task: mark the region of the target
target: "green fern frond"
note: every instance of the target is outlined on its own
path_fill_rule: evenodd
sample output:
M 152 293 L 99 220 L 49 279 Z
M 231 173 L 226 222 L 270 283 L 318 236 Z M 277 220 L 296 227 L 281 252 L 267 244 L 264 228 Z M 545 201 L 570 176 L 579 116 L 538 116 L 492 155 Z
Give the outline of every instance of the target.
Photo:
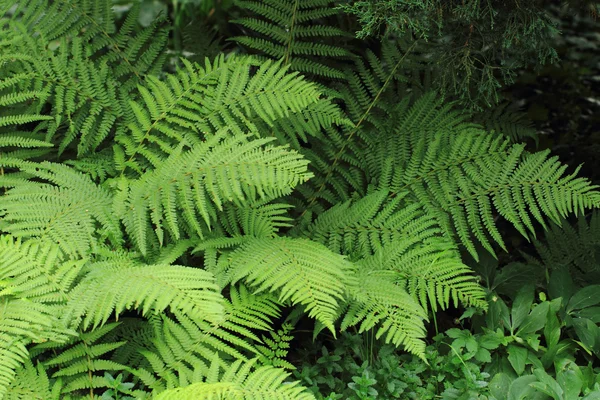
M 109 355 L 113 351 L 127 344 L 123 342 L 105 342 L 104 337 L 117 327 L 119 323 L 110 323 L 89 332 L 82 333 L 75 339 L 65 344 L 50 343 L 43 343 L 32 348 L 32 354 L 44 354 L 46 359 L 43 363 L 45 370 L 52 373 L 52 378 L 62 380 L 62 387 L 60 391 L 61 397 L 79 394 L 83 389 L 89 393 L 89 389 L 110 387 L 110 383 L 104 376 L 105 371 L 114 372 L 128 370 L 127 366 L 111 361 Z M 56 350 L 61 350 L 56 356 Z
M 69 300 L 69 292 L 82 269 L 85 260 L 68 260 L 62 253 L 59 246 L 51 242 L 32 240 L 23 241 L 7 236 L 0 236 L 0 277 L 1 285 L 0 296 L 15 296 L 39 303 L 52 304 L 62 304 Z
M 118 135 L 117 140 L 123 147 L 125 157 L 120 168 L 129 167 L 139 171 L 141 161 L 156 166 L 181 143 L 188 147 L 198 145 L 205 137 L 214 135 L 226 128 L 238 135 L 254 132 L 258 133 L 254 120 L 262 122 L 267 127 L 272 127 L 276 120 L 288 117 L 292 113 L 310 112 L 314 107 L 306 111 L 309 106 L 320 101 L 320 93 L 316 86 L 294 73 L 290 73 L 278 63 L 267 61 L 259 64 L 250 57 L 219 57 L 211 65 L 207 60 L 205 68 L 182 59 L 185 68 L 179 70 L 176 75 L 168 75 L 166 82 L 149 76 L 146 86 L 139 87 L 143 103 L 131 102 L 136 121 L 129 124 L 131 135 Z M 309 123 L 324 124 L 322 114 L 331 115 L 335 110 L 328 109 L 326 101 L 321 108 L 317 109 Z M 144 158 L 136 163 L 137 156 Z
M 327 246 L 330 250 L 351 256 L 353 259 L 366 257 L 375 253 L 390 244 L 403 239 L 413 244 L 418 244 L 426 242 L 434 236 L 442 233 L 435 218 L 424 214 L 420 205 L 415 203 L 406 205 L 405 200 L 408 193 L 402 193 L 392 198 L 388 192 L 380 189 L 357 200 L 345 202 L 337 205 L 323 213 L 308 227 L 304 235 Z
M 292 331 L 295 326 L 285 323 L 284 323 L 278 331 L 269 331 L 270 337 L 262 336 L 262 341 L 265 345 L 257 345 L 257 349 L 261 354 L 259 357 L 259 362 L 264 365 L 287 369 L 288 370 L 293 370 L 297 368 L 286 359 L 290 348 L 290 343 L 294 338 Z
M 426 309 L 430 309 L 435 313 L 438 309 L 439 304 L 443 310 L 451 306 L 457 307 L 461 304 L 486 309 L 485 293 L 474 277 L 472 270 L 461 262 L 460 254 L 450 241 L 442 237 L 438 237 L 419 245 L 410 244 L 410 240 L 397 241 L 386 246 L 376 258 L 382 268 L 394 272 L 395 276 L 394 281 L 403 287 Z
M 74 333 L 66 328 L 59 319 L 61 309 L 45 304 L 33 302 L 24 298 L 11 299 L 8 295 L 0 298 L 3 312 L 0 318 L 0 396 L 3 396 L 15 376 L 16 370 L 30 357 L 26 345 L 35 342 L 44 342 L 50 340 L 54 342 L 64 342 Z
M 194 383 L 186 387 L 168 390 L 157 395 L 156 400 L 196 400 L 206 399 L 235 400 L 315 400 L 314 396 L 296 382 L 288 382 L 289 374 L 285 370 L 267 366 L 259 367 L 252 370 L 256 360 L 247 362 L 237 361 L 228 366 L 221 374 L 219 369 L 214 368 L 215 372 L 203 382 Z
M 411 65 L 411 54 L 414 44 L 402 53 L 398 51 L 384 51 L 381 60 L 371 52 L 367 52 L 367 63 L 357 58 L 355 68 L 346 70 L 346 82 L 334 86 L 343 102 L 350 124 L 340 124 L 340 129 L 328 129 L 325 135 L 311 140 L 311 148 L 302 152 L 311 163 L 315 178 L 298 189 L 307 202 L 302 205 L 305 213 L 309 212 L 319 215 L 332 205 L 349 200 L 354 193 L 366 195 L 369 177 L 365 176 L 366 167 L 363 154 L 369 150 L 367 144 L 377 142 L 380 132 L 388 132 L 402 125 L 393 117 L 411 103 L 411 97 L 402 85 L 406 80 L 402 72 Z
M 291 65 L 292 69 L 300 72 L 332 78 L 344 78 L 343 72 L 335 66 L 329 65 L 322 61 L 322 57 L 343 59 L 350 57 L 350 52 L 336 44 L 334 39 L 347 38 L 349 35 L 341 29 L 321 23 L 316 25 L 313 21 L 321 21 L 338 13 L 332 1 L 326 0 L 267 0 L 265 1 L 236 1 L 236 5 L 245 11 L 254 15 L 232 21 L 256 33 L 255 37 L 251 35 L 238 36 L 230 39 L 242 45 L 276 60 L 283 60 L 284 65 Z
M 259 353 L 253 342 L 262 343 L 255 330 L 271 330 L 272 319 L 279 315 L 279 306 L 271 294 L 250 294 L 243 286 L 238 289 L 232 285 L 230 292 L 231 302 L 226 302 L 224 320 L 216 324 L 196 319 L 191 319 L 176 311 L 176 321 L 162 315 L 161 321 L 154 321 L 154 336 L 150 341 L 153 345 L 143 344 L 139 351 L 145 358 L 148 365 L 133 373 L 147 386 L 153 388 L 185 385 L 198 380 L 198 376 L 206 376 L 215 354 L 220 354 L 234 359 L 247 360 L 249 356 L 255 356 Z M 230 363 L 219 359 L 219 366 L 225 368 Z
M 39 164 L 28 163 L 21 166 L 21 170 L 32 178 L 7 191 L 0 199 L 0 230 L 18 237 L 33 237 L 48 238 L 59 244 L 62 250 L 69 254 L 77 254 L 85 256 L 96 246 L 100 237 L 108 237 L 115 245 L 122 240 L 121 231 L 118 220 L 114 218 L 111 208 L 112 197 L 109 192 L 93 183 L 90 178 L 64 165 L 45 162 Z M 41 180 L 49 183 L 40 183 Z
M 218 214 L 218 222 L 226 233 L 233 236 L 275 237 L 280 230 L 292 226 L 293 219 L 288 216 L 289 211 L 293 206 L 286 204 L 272 203 L 260 204 L 266 202 L 262 201 L 255 204 L 250 204 L 243 207 L 236 207 L 230 204 L 224 205 L 223 211 Z M 201 247 L 206 243 L 201 243 Z
M 309 178 L 310 174 L 306 172 L 306 161 L 298 154 L 281 147 L 267 147 L 268 139 L 257 139 L 249 141 L 247 136 L 227 136 L 221 134 L 215 136 L 184 153 L 174 153 L 156 170 L 148 172 L 138 179 L 129 183 L 129 190 L 126 201 L 120 213 L 127 230 L 142 253 L 147 253 L 147 231 L 150 224 L 154 225 L 156 235 L 161 245 L 164 240 L 163 225 L 175 240 L 181 237 L 180 223 L 184 221 L 186 230 L 202 237 L 205 230 L 201 224 L 202 219 L 209 229 L 214 218 L 215 209 L 222 209 L 224 202 L 232 202 L 242 204 L 247 201 L 251 202 L 260 197 L 266 201 L 289 193 L 293 187 Z
M 290 300 L 295 304 L 303 304 L 311 316 L 323 323 L 333 332 L 333 323 L 338 313 L 339 302 L 343 299 L 346 286 L 352 279 L 353 265 L 343 257 L 328 250 L 325 246 L 309 240 L 280 237 L 269 239 L 250 239 L 227 257 L 227 273 L 233 284 L 241 280 L 261 291 L 271 291 L 278 290 L 280 301 Z
M 166 58 L 165 49 L 169 31 L 162 26 L 162 20 L 157 20 L 144 29 L 138 29 L 134 33 L 141 8 L 137 2 L 133 5 L 119 30 L 116 29 L 115 19 L 111 4 L 103 0 L 60 0 L 56 1 L 40 0 L 26 0 L 7 3 L 7 10 L 2 10 L 4 15 L 10 15 L 10 24 L 18 23 L 23 26 L 22 32 L 31 37 L 41 37 L 47 42 L 59 43 L 64 39 L 79 37 L 86 45 L 89 57 L 97 58 L 100 64 L 105 63 L 115 67 L 115 75 L 126 90 L 130 91 L 144 75 L 159 73 Z M 16 8 L 11 8 L 16 4 Z
M 52 103 L 51 120 L 40 125 L 40 129 L 46 130 L 46 141 L 57 143 L 60 154 L 77 138 L 79 142 L 77 150 L 79 154 L 86 154 L 95 150 L 111 133 L 117 120 L 124 117 L 122 106 L 125 97 L 123 92 L 117 89 L 119 84 L 106 64 L 97 64 L 89 60 L 85 54 L 82 41 L 78 38 L 74 38 L 70 44 L 63 40 L 56 53 L 49 52 L 44 46 L 42 42 L 31 39 L 24 41 L 27 45 L 17 53 L 5 55 L 15 64 L 15 69 L 28 71 L 26 75 L 19 72 L 7 78 L 15 81 L 18 76 L 20 81 L 14 82 L 24 89 L 43 86 L 44 94 L 38 108 L 42 109 L 45 103 Z
M 35 399 L 56 400 L 60 400 L 61 381 L 56 381 L 51 384 L 45 369 L 42 364 L 38 363 L 36 368 L 28 358 L 22 367 L 18 369 L 14 380 L 8 388 L 3 398 L 6 400 L 30 400 Z
M 0 334 L 0 396 L 3 397 L 8 391 L 9 386 L 14 382 L 17 372 L 29 358 L 29 354 L 26 347 L 26 341 L 12 335 Z
M 174 265 L 137 265 L 132 262 L 104 261 L 89 266 L 90 271 L 71 293 L 71 300 L 63 318 L 73 326 L 81 325 L 85 329 L 102 325 L 107 321 L 113 312 L 117 315 L 129 308 L 139 309 L 143 315 L 161 312 L 168 308 L 199 319 L 217 322 L 223 319 L 223 301 L 213 276 L 204 270 Z M 122 278 L 115 282 L 113 274 L 117 274 Z
M 0 320 L 0 397 L 4 394 L 18 372 L 19 368 L 30 357 L 25 346 L 33 342 L 37 343 L 51 341 L 57 343 L 63 343 L 76 333 L 70 330 L 61 322 L 59 317 L 68 298 L 68 292 L 82 266 L 82 262 L 65 260 L 57 245 L 38 241 L 27 241 L 23 243 L 18 239 L 2 235 L 0 239 L 0 298 L 2 309 Z
M 351 286 L 348 305 L 339 328 L 343 331 L 353 326 L 359 325 L 359 333 L 374 329 L 377 338 L 384 337 L 385 342 L 404 347 L 408 351 L 422 357 L 425 352 L 425 343 L 423 339 L 426 334 L 424 322 L 427 318 L 427 312 L 402 287 L 394 283 L 394 274 L 387 271 L 374 269 L 370 266 L 368 261 L 360 262 L 357 277 L 358 285 Z

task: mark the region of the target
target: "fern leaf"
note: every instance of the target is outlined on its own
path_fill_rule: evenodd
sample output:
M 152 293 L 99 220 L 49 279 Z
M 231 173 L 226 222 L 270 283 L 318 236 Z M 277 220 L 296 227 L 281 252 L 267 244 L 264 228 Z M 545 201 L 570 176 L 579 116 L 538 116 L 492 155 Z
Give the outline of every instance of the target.
M 218 135 L 182 154 L 175 153 L 158 169 L 148 172 L 137 180 L 131 182 L 122 218 L 127 230 L 142 253 L 147 253 L 147 230 L 151 222 L 154 226 L 157 238 L 162 245 L 164 238 L 163 225 L 175 240 L 181 237 L 180 226 L 181 222 L 185 223 L 186 230 L 202 237 L 205 229 L 200 223 L 202 219 L 209 229 L 216 209 L 222 209 L 224 202 L 232 202 L 242 204 L 247 201 L 253 202 L 259 196 L 266 201 L 288 194 L 292 188 L 309 178 L 310 174 L 306 172 L 306 161 L 298 154 L 280 147 L 265 147 L 270 139 L 256 139 L 249 142 L 245 136 L 232 136 L 221 139 L 224 135 Z
M 59 395 L 61 388 L 61 382 L 58 381 L 51 384 L 47 374 L 42 364 L 38 363 L 36 368 L 28 358 L 22 367 L 17 370 L 14 381 L 12 382 L 3 398 L 6 400 L 21 400 L 36 399 L 59 400 Z
M 186 387 L 168 390 L 157 395 L 156 400 L 172 400 L 200 399 L 247 400 L 313 400 L 314 396 L 308 392 L 296 382 L 286 382 L 289 375 L 285 370 L 272 367 L 259 367 L 250 372 L 248 371 L 256 361 L 245 362 L 237 361 L 232 364 L 224 371 L 222 376 L 216 375 L 204 382 L 194 383 Z
M 329 26 L 312 24 L 317 19 L 324 19 L 338 13 L 329 0 L 308 0 L 286 1 L 268 0 L 264 1 L 237 1 L 236 4 L 243 10 L 252 14 L 232 21 L 258 34 L 235 37 L 231 39 L 244 46 L 290 65 L 296 71 L 333 78 L 343 78 L 345 74 L 338 68 L 323 62 L 321 57 L 334 58 L 349 58 L 350 52 L 334 43 L 336 39 L 348 37 L 347 33 L 340 29 Z
M 151 312 L 158 313 L 168 308 L 179 311 L 192 317 L 215 322 L 222 320 L 224 313 L 222 299 L 213 276 L 205 271 L 188 267 L 168 265 L 137 265 L 121 261 L 107 261 L 94 264 L 90 273 L 71 291 L 71 298 L 64 318 L 76 327 L 80 322 L 83 329 L 103 325 L 113 312 L 117 315 L 127 309 L 133 308 L 138 309 L 145 315 Z M 118 274 L 122 279 L 115 282 L 113 274 Z
M 231 254 L 227 263 L 229 275 L 232 283 L 243 279 L 247 284 L 256 287 L 257 291 L 280 290 L 280 302 L 290 299 L 293 303 L 305 305 L 310 314 L 333 331 L 333 322 L 338 313 L 339 302 L 343 299 L 345 287 L 352 275 L 352 265 L 341 256 L 333 253 L 320 244 L 304 239 L 279 238 L 249 240 Z
M 128 158 L 124 166 L 139 169 L 141 161 L 154 165 L 173 152 L 181 142 L 189 148 L 198 145 L 205 135 L 211 136 L 227 127 L 236 135 L 245 134 L 249 131 L 256 131 L 255 119 L 271 127 L 278 120 L 286 117 L 293 113 L 301 113 L 311 105 L 320 101 L 320 93 L 315 85 L 306 81 L 295 73 L 290 73 L 278 63 L 268 61 L 258 64 L 257 71 L 251 72 L 257 61 L 248 57 L 219 58 L 212 64 L 207 62 L 204 68 L 182 59 L 185 69 L 180 69 L 176 75 L 169 75 L 165 81 L 149 78 L 146 86 L 138 87 L 144 103 L 130 102 L 137 121 L 129 124 L 131 135 L 118 135 L 117 140 L 122 146 Z M 331 114 L 334 110 L 320 108 L 313 119 L 325 112 Z M 143 159 L 136 162 L 137 156 Z
M 35 178 L 21 184 L 6 192 L 0 199 L 0 214 L 3 218 L 0 222 L 0 229 L 18 237 L 37 237 L 48 238 L 59 244 L 62 250 L 69 254 L 87 255 L 97 244 L 97 223 L 101 226 L 104 234 L 116 243 L 121 242 L 121 229 L 111 210 L 112 197 L 109 192 L 96 185 L 86 176 L 64 165 L 44 162 L 40 164 L 30 163 L 22 166 L 21 170 Z M 39 183 L 40 179 L 50 183 Z
M 372 272 L 367 268 L 363 267 L 358 272 L 357 279 L 360 284 L 350 288 L 350 302 L 341 323 L 341 331 L 345 330 L 352 326 L 359 325 L 359 333 L 374 329 L 377 338 L 384 337 L 385 342 L 404 347 L 408 351 L 422 357 L 425 353 L 425 343 L 423 339 L 426 334 L 424 323 L 427 317 L 425 310 L 400 286 L 393 282 L 393 275 L 384 271 Z

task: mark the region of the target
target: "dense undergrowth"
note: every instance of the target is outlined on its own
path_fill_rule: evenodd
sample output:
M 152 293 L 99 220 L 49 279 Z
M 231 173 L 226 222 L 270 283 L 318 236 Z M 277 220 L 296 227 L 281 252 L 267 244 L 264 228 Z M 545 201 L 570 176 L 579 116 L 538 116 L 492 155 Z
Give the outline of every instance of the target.
M 529 59 L 530 45 L 538 43 L 546 54 L 553 55 L 552 16 L 542 9 L 525 8 L 499 20 L 503 42 L 478 12 L 496 12 L 503 2 L 381 2 L 379 11 L 364 1 L 343 3 L 325 0 L 208 1 L 0 0 L 0 302 L 0 399 L 565 399 L 600 399 L 600 278 L 599 273 L 600 191 L 572 165 L 564 164 L 547 149 L 535 150 L 540 136 L 526 115 L 507 103 L 496 103 L 498 85 Z M 460 48 L 464 64 L 450 66 L 440 54 L 466 29 L 492 30 Z M 431 11 L 450 15 L 448 27 L 433 33 Z M 400 24 L 384 14 L 396 6 L 404 17 Z M 381 26 L 389 26 L 384 35 L 356 38 Z M 514 51 L 520 52 L 519 63 L 509 64 Z M 528 34 L 536 41 L 517 47 Z M 466 79 L 448 81 L 448 72 Z

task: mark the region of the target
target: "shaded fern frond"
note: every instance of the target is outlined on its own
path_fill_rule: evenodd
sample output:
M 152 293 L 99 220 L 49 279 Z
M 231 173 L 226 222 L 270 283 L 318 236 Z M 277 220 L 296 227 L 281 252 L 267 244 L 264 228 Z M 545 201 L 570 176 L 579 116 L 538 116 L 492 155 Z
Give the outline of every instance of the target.
M 343 298 L 346 286 L 352 279 L 354 266 L 343 257 L 330 251 L 322 245 L 309 240 L 279 237 L 270 239 L 250 239 L 226 257 L 227 273 L 232 283 L 242 280 L 259 291 L 279 291 L 279 301 L 291 300 L 295 304 L 303 304 L 311 315 L 333 331 L 333 322 L 337 316 L 339 303 Z
M 527 139 L 533 139 L 537 142 L 538 138 L 537 133 L 532 124 L 527 118 L 526 114 L 518 111 L 508 103 L 499 104 L 493 107 L 478 113 L 474 115 L 474 120 L 482 125 L 486 130 L 495 132 L 497 134 L 502 135 L 508 138 L 513 142 L 521 142 Z
M 376 143 L 382 132 L 388 132 L 401 126 L 394 117 L 398 110 L 403 110 L 413 101 L 403 84 L 408 80 L 402 72 L 411 68 L 413 45 L 400 53 L 396 47 L 384 46 L 381 60 L 373 52 L 367 51 L 367 60 L 356 59 L 354 68 L 345 70 L 345 82 L 335 86 L 346 111 L 350 124 L 341 124 L 340 129 L 328 129 L 326 134 L 311 140 L 311 148 L 302 152 L 310 162 L 315 178 L 298 189 L 307 202 L 302 207 L 318 216 L 331 205 L 349 200 L 354 193 L 366 195 L 369 177 L 365 176 L 366 168 L 363 157 L 364 152 L 369 151 L 367 143 Z M 429 118 L 439 115 L 431 111 Z M 419 122 L 419 118 L 415 115 L 414 119 Z
M 33 39 L 28 39 L 23 46 L 22 53 L 7 54 L 17 71 L 5 79 L 13 81 L 15 86 L 24 90 L 43 87 L 44 95 L 36 108 L 42 110 L 46 104 L 51 104 L 51 120 L 40 124 L 39 129 L 46 130 L 45 140 L 58 144 L 58 150 L 60 154 L 77 139 L 78 143 L 77 151 L 81 155 L 94 151 L 112 132 L 118 119 L 124 117 L 122 106 L 125 97 L 111 71 L 106 64 L 96 64 L 86 57 L 82 41 L 74 37 L 71 43 L 63 41 L 55 53 L 44 47 L 44 43 Z
M 194 383 L 186 387 L 168 390 L 163 392 L 156 396 L 156 400 L 194 400 L 198 399 L 247 400 L 315 400 L 314 396 L 296 382 L 287 381 L 290 375 L 285 370 L 268 366 L 255 367 L 256 360 L 245 362 L 240 360 L 233 363 L 222 371 L 217 361 L 213 362 L 210 373 L 203 382 Z
M 552 270 L 567 269 L 575 281 L 583 286 L 592 282 L 600 282 L 600 215 L 596 209 L 589 216 L 580 215 L 576 223 L 571 223 L 562 220 L 560 225 L 551 224 L 545 233 L 544 238 L 533 241 L 537 252 L 537 259 L 533 260 L 530 255 L 526 255 L 529 260 L 536 264 L 540 264 Z
M 426 334 L 423 322 L 427 319 L 427 312 L 403 288 L 394 282 L 394 274 L 383 270 L 371 270 L 367 262 L 359 263 L 359 271 L 357 275 L 358 285 L 351 286 L 348 307 L 344 314 L 340 327 L 342 331 L 359 324 L 359 333 L 374 329 L 377 338 L 383 337 L 386 343 L 391 343 L 397 346 L 403 346 L 408 351 L 420 356 L 425 353 L 425 343 L 423 339 Z
M 110 323 L 89 332 L 82 333 L 75 339 L 65 344 L 49 343 L 43 343 L 31 349 L 32 354 L 44 354 L 46 359 L 43 363 L 45 369 L 52 373 L 52 377 L 61 380 L 62 386 L 60 392 L 62 399 L 66 395 L 76 395 L 82 391 L 98 388 L 109 388 L 111 382 L 105 377 L 104 372 L 126 371 L 129 367 L 110 360 L 110 353 L 127 344 L 123 342 L 111 342 L 105 341 L 105 337 L 118 326 L 118 323 Z M 58 354 L 50 352 L 60 350 Z
M 60 393 L 62 382 L 56 380 L 52 385 L 42 364 L 38 363 L 36 368 L 28 358 L 22 367 L 18 369 L 14 380 L 8 388 L 3 398 L 6 400 L 22 400 L 37 399 L 60 400 Z
M 23 27 L 22 32 L 31 37 L 41 37 L 46 42 L 60 43 L 64 39 L 79 37 L 85 45 L 88 57 L 97 59 L 99 64 L 105 63 L 115 68 L 115 75 L 126 90 L 130 92 L 144 75 L 159 73 L 166 58 L 165 49 L 169 31 L 162 25 L 163 20 L 156 20 L 146 28 L 140 29 L 136 26 L 141 6 L 136 2 L 117 31 L 112 5 L 104 0 L 29 0 L 24 1 L 11 2 L 9 8 L 16 3 L 17 7 L 5 15 L 10 15 L 9 24 L 20 23 Z
M 91 153 L 107 138 L 125 128 L 121 122 L 132 119 L 131 112 L 125 107 L 133 89 L 140 83 L 146 74 L 158 72 L 163 64 L 167 31 L 155 25 L 135 35 L 131 35 L 131 30 L 136 22 L 140 6 L 136 6 L 119 31 L 115 32 L 112 10 L 101 0 L 72 1 L 66 0 L 50 2 L 43 0 L 34 0 L 19 4 L 8 23 L 9 29 L 16 32 L 13 40 L 3 42 L 4 84 L 18 87 L 23 96 L 29 93 L 33 96 L 40 91 L 44 94 L 28 108 L 28 114 L 20 113 L 35 122 L 38 112 L 50 113 L 51 121 L 39 123 L 38 129 L 46 130 L 46 140 L 57 144 L 60 154 L 77 140 L 77 151 L 79 155 Z M 25 120 L 7 121 L 14 125 L 25 124 Z M 55 45 L 49 48 L 48 40 L 54 40 Z
M 333 78 L 343 78 L 344 74 L 340 69 L 322 62 L 322 58 L 350 58 L 350 52 L 334 43 L 340 39 L 350 35 L 338 28 L 326 25 L 322 22 L 328 17 L 336 15 L 338 11 L 331 0 L 286 0 L 244 1 L 238 0 L 235 4 L 246 11 L 251 12 L 251 16 L 243 17 L 232 21 L 252 31 L 255 35 L 238 36 L 231 39 L 242 45 L 276 60 L 283 60 L 284 65 L 290 65 L 296 71 Z

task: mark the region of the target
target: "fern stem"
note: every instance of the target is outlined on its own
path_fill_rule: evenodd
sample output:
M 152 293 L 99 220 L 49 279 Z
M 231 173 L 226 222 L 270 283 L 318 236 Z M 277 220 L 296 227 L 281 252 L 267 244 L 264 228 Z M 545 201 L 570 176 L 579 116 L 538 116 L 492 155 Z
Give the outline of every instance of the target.
M 284 60 L 284 65 L 287 65 L 289 62 L 291 51 L 292 44 L 294 40 L 294 28 L 295 30 L 297 12 L 299 7 L 299 0 L 296 0 L 294 6 L 291 20 L 291 24 L 289 30 L 289 37 L 288 41 L 285 55 Z
M 316 202 L 318 195 L 325 187 L 326 183 L 333 173 L 348 144 L 353 138 L 370 113 L 373 108 L 376 104 L 383 93 L 387 88 L 399 67 L 418 42 L 418 40 L 415 40 L 402 57 L 398 61 L 387 77 L 384 83 L 378 92 L 375 97 L 361 117 L 335 156 L 331 165 L 322 183 L 312 196 L 310 201 L 304 211 L 302 212 L 301 217 L 304 216 L 308 209 Z

